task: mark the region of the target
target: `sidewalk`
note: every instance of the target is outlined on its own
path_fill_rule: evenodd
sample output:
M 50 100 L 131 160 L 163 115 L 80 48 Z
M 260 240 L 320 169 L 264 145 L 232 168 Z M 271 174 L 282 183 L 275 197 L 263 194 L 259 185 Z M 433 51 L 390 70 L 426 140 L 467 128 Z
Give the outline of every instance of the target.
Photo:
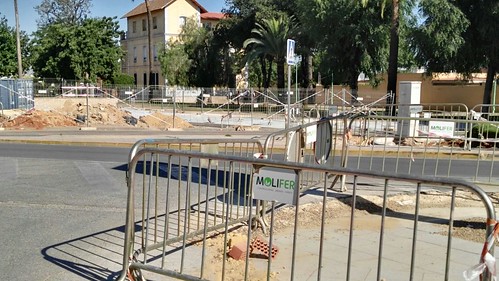
M 133 128 L 113 127 L 107 126 L 105 127 L 92 127 L 88 128 L 82 127 L 55 128 L 43 130 L 0 130 L 0 142 L 16 142 L 21 143 L 44 144 L 78 145 L 89 146 L 114 146 L 129 147 L 139 140 L 144 139 L 156 138 L 189 139 L 231 139 L 238 138 L 247 139 L 254 138 L 263 139 L 273 130 L 268 128 L 251 131 L 236 131 L 233 127 L 229 128 L 223 128 L 209 127 L 205 126 L 185 129 L 170 129 L 165 131 L 150 129 Z

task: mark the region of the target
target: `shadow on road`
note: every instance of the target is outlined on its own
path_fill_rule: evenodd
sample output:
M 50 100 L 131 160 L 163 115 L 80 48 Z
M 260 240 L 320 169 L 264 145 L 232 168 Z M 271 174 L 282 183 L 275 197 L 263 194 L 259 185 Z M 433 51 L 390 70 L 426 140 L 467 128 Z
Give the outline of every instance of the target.
M 80 279 L 89 280 L 113 280 L 117 278 L 121 270 L 124 240 L 124 226 L 121 226 L 66 241 L 44 248 L 41 252 L 44 259 L 72 273 Z

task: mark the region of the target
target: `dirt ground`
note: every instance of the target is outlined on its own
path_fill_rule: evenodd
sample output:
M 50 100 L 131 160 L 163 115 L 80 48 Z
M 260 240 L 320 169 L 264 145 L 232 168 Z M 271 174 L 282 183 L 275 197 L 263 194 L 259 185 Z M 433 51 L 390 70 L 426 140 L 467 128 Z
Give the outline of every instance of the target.
M 99 104 L 87 106 L 83 104 L 75 102 L 67 99 L 62 108 L 47 111 L 34 109 L 26 112 L 18 111 L 14 112 L 11 116 L 4 115 L 0 115 L 0 127 L 16 130 L 23 129 L 34 129 L 39 130 L 47 128 L 64 127 L 73 127 L 84 126 L 88 123 L 91 126 L 105 126 L 134 127 L 156 129 L 164 130 L 172 128 L 187 128 L 194 127 L 189 123 L 183 119 L 176 117 L 174 121 L 172 116 L 166 115 L 159 112 L 155 112 L 150 115 L 140 117 L 138 120 L 128 111 L 122 110 L 115 106 L 107 104 Z M 89 116 L 87 121 L 87 111 Z
M 358 224 L 354 228 L 371 229 L 379 232 L 379 222 L 372 222 L 372 215 L 382 213 L 383 198 L 378 196 L 358 196 L 356 203 L 355 217 Z M 350 220 L 352 198 L 350 196 L 334 199 L 329 199 L 326 204 L 325 213 L 325 224 L 332 224 L 341 225 L 337 231 L 348 231 Z M 485 242 L 485 218 L 470 217 L 465 219 L 454 219 L 453 237 L 481 243 Z M 208 246 L 211 260 L 217 264 L 222 263 L 224 246 L 228 253 L 234 243 L 247 240 L 247 225 L 243 225 L 229 233 L 228 245 L 224 245 L 224 238 L 223 234 L 213 236 L 208 242 Z M 306 203 L 299 207 L 298 226 L 300 230 L 316 230 L 319 234 L 322 215 L 322 202 Z M 416 199 L 415 194 L 401 194 L 388 197 L 387 206 L 387 214 L 399 213 L 414 214 Z M 289 233 L 294 227 L 295 206 L 286 206 L 276 209 L 273 228 L 275 236 L 281 233 Z M 420 194 L 420 210 L 436 208 L 449 209 L 451 201 L 451 194 L 437 191 L 425 191 Z M 458 191 L 455 200 L 455 208 L 477 208 L 483 206 L 478 197 L 468 192 Z M 226 280 L 238 280 L 241 276 L 241 268 L 244 268 L 244 260 L 237 260 L 227 257 Z M 438 227 L 442 230 L 434 234 L 447 236 L 448 225 L 443 224 Z M 269 238 L 259 229 L 251 233 L 253 237 Z M 271 272 L 271 280 L 279 280 L 279 272 Z M 490 194 L 497 208 L 499 194 Z M 250 269 L 255 267 L 255 259 L 250 256 Z M 265 276 L 255 276 L 252 280 L 259 280 Z M 212 274 L 216 276 L 222 273 L 215 270 Z M 374 223 L 370 227 L 369 222 Z

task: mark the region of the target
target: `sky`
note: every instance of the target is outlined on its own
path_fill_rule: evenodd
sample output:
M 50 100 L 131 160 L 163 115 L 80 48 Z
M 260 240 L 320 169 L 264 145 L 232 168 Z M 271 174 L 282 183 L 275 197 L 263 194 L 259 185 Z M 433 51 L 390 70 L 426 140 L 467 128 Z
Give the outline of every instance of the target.
M 120 25 L 120 29 L 125 30 L 126 28 L 126 21 L 120 18 L 136 6 L 143 2 L 142 0 L 136 0 L 132 2 L 132 0 L 91 0 L 92 4 L 91 11 L 91 17 L 101 17 L 106 16 L 111 17 L 115 16 L 118 18 Z M 34 7 L 39 5 L 42 0 L 18 0 L 18 2 L 20 29 L 30 34 L 37 29 L 36 22 L 39 17 Z M 8 25 L 15 28 L 15 23 L 14 0 L 0 0 L 0 17 L 6 17 L 8 21 Z M 220 12 L 225 6 L 225 0 L 197 0 L 200 5 L 210 12 Z

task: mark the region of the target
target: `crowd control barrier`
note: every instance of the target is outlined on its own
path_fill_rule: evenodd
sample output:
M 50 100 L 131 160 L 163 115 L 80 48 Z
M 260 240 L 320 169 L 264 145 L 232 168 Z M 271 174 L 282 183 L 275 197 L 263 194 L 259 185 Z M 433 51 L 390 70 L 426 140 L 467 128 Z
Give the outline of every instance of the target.
M 371 171 L 354 168 L 231 155 L 222 153 L 205 153 L 198 151 L 146 147 L 135 150 L 129 164 L 127 180 L 128 195 L 122 272 L 118 280 L 157 280 L 167 277 L 185 280 L 315 280 L 461 280 L 464 274 L 468 279 L 481 274 L 482 280 L 492 280 L 495 266 L 493 241 L 498 229 L 493 205 L 490 199 L 478 186 L 459 179 Z M 460 205 L 456 203 L 463 192 L 481 202 L 481 219 L 485 232 L 479 243 L 454 238 L 454 224 L 459 218 Z M 420 203 L 422 194 L 431 189 L 437 189 L 448 194 L 450 200 L 443 215 L 424 213 Z M 410 211 L 398 211 L 391 208 L 389 199 L 402 185 L 414 195 Z M 254 228 L 254 219 L 258 212 L 255 206 L 257 200 L 269 201 L 270 226 L 267 235 Z M 351 194 L 340 200 L 329 189 L 331 185 L 330 174 L 343 176 Z M 360 192 L 367 188 L 376 189 L 381 200 L 377 205 L 361 196 Z M 313 187 L 303 181 L 305 173 L 313 173 L 324 180 Z M 343 210 L 344 216 L 339 216 L 339 210 Z

